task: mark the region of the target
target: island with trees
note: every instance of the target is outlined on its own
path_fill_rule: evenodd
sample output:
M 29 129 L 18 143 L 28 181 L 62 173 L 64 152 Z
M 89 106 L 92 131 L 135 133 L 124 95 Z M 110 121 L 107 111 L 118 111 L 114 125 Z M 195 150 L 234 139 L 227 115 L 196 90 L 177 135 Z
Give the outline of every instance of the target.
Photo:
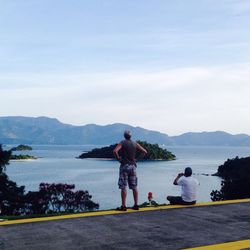
M 146 149 L 148 153 L 147 154 L 142 160 L 167 160 L 165 161 L 171 160 L 175 160 L 176 156 L 172 153 L 166 149 L 161 148 L 158 144 L 151 144 L 144 141 L 137 141 L 140 145 Z M 85 152 L 81 154 L 78 158 L 84 159 L 87 158 L 107 159 L 114 159 L 114 156 L 113 151 L 117 145 L 118 144 L 114 144 L 112 145 L 100 148 L 96 148 L 88 152 Z
M 39 158 L 37 157 L 33 156 L 25 154 L 26 155 L 20 154 L 18 155 L 11 155 L 10 160 L 35 160 Z
M 214 201 L 222 200 L 239 199 L 250 198 L 250 157 L 241 158 L 237 157 L 232 159 L 228 159 L 224 164 L 218 167 L 218 171 L 214 175 L 222 178 L 221 186 L 221 190 L 213 190 L 211 193 L 211 199 Z
M 32 149 L 32 147 L 27 145 L 21 144 L 16 147 L 11 148 L 11 151 L 31 151 Z
M 27 145 L 21 144 L 15 147 L 12 147 L 10 150 L 11 153 L 10 160 L 34 160 L 38 158 L 36 157 L 31 155 L 25 154 L 21 154 L 17 155 L 12 153 L 14 151 L 31 151 L 32 149 L 33 148 Z

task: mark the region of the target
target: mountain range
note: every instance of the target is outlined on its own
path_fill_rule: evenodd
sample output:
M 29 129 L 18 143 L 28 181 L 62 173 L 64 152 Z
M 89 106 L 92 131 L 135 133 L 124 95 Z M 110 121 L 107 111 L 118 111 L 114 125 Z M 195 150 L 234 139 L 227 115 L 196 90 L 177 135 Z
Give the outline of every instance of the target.
M 38 117 L 9 116 L 5 117 L 0 117 L 0 144 L 44 144 L 81 145 L 85 144 L 98 145 L 109 145 L 118 142 L 123 139 L 123 133 L 125 129 L 129 129 L 132 132 L 134 140 L 143 140 L 152 143 L 158 143 L 159 145 L 174 146 L 192 146 L 250 146 L 250 135 L 242 134 L 233 135 L 222 131 L 208 132 L 190 132 L 177 136 L 169 136 L 166 134 L 156 131 L 148 130 L 140 127 L 136 127 L 126 124 L 117 123 L 103 126 L 94 124 L 79 126 L 61 123 L 60 121 L 54 118 L 42 117 Z

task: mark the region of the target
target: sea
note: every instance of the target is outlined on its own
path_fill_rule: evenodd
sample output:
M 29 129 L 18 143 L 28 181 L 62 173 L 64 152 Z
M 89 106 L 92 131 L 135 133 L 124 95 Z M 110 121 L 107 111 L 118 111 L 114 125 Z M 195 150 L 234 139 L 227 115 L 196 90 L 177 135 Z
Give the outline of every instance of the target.
M 25 192 L 32 191 L 37 191 L 40 183 L 60 183 L 75 184 L 75 190 L 88 190 L 92 196 L 92 200 L 100 205 L 100 209 L 110 209 L 120 206 L 120 191 L 118 187 L 119 162 L 112 160 L 84 159 L 76 158 L 82 153 L 97 147 L 99 147 L 95 145 L 32 145 L 33 151 L 14 152 L 17 154 L 27 154 L 40 157 L 36 160 L 10 161 L 10 164 L 6 167 L 6 172 L 11 180 L 15 181 L 19 185 L 25 185 Z M 159 161 L 139 162 L 137 169 L 138 179 L 139 201 L 140 204 L 147 201 L 148 192 L 153 192 L 153 200 L 160 204 L 168 203 L 166 199 L 166 195 L 180 195 L 180 187 L 173 185 L 173 181 L 179 172 L 183 172 L 185 167 L 191 167 L 193 170 L 193 175 L 200 182 L 197 200 L 200 202 L 211 201 L 210 194 L 212 190 L 220 190 L 221 184 L 221 178 L 211 175 L 217 172 L 218 166 L 222 165 L 227 159 L 231 159 L 237 157 L 245 157 L 250 156 L 250 147 L 211 147 L 176 146 L 166 148 L 177 156 L 175 161 Z M 133 201 L 132 192 L 128 190 L 127 201 L 127 206 L 133 206 Z M 8 145 L 3 148 L 8 150 L 13 145 Z

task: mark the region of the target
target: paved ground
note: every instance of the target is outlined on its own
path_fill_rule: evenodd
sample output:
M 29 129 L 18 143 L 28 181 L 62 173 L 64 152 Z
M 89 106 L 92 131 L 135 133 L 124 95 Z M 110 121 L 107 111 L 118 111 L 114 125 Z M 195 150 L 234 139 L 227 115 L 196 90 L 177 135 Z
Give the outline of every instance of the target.
M 250 202 L 245 203 L 241 203 L 211 206 L 194 207 L 129 213 L 80 218 L 52 221 L 13 225 L 0 226 L 0 249 L 70 249 L 176 249 L 190 248 L 213 244 L 250 239 Z

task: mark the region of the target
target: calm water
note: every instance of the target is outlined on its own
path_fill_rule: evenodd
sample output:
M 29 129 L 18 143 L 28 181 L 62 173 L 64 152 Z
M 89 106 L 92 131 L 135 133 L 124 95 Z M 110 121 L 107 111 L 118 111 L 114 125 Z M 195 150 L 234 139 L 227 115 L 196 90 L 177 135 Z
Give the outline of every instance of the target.
M 23 161 L 12 161 L 7 168 L 7 173 L 12 180 L 16 181 L 18 185 L 26 185 L 26 191 L 37 190 L 40 182 L 57 183 L 64 183 L 75 184 L 77 189 L 88 190 L 93 197 L 92 199 L 100 204 L 100 209 L 114 208 L 120 205 L 120 193 L 117 186 L 119 168 L 119 164 L 115 161 L 109 161 L 89 159 L 76 159 L 82 152 L 94 148 L 90 145 L 74 146 L 52 146 L 44 145 L 40 146 L 36 145 L 28 154 L 40 157 L 43 157 L 37 160 Z M 210 192 L 214 189 L 220 189 L 220 178 L 211 176 L 205 176 L 202 174 L 211 174 L 216 172 L 218 166 L 224 163 L 228 158 L 241 157 L 245 157 L 250 155 L 250 147 L 169 147 L 167 148 L 177 156 L 177 160 L 168 162 L 144 162 L 138 164 L 139 196 L 139 202 L 142 203 L 147 200 L 147 193 L 151 191 L 155 200 L 160 203 L 166 203 L 165 197 L 170 194 L 175 195 L 180 195 L 180 188 L 172 184 L 175 176 L 187 166 L 192 167 L 195 177 L 199 180 L 200 184 L 198 196 L 198 201 L 210 201 Z M 128 206 L 133 204 L 131 191 L 128 194 Z

